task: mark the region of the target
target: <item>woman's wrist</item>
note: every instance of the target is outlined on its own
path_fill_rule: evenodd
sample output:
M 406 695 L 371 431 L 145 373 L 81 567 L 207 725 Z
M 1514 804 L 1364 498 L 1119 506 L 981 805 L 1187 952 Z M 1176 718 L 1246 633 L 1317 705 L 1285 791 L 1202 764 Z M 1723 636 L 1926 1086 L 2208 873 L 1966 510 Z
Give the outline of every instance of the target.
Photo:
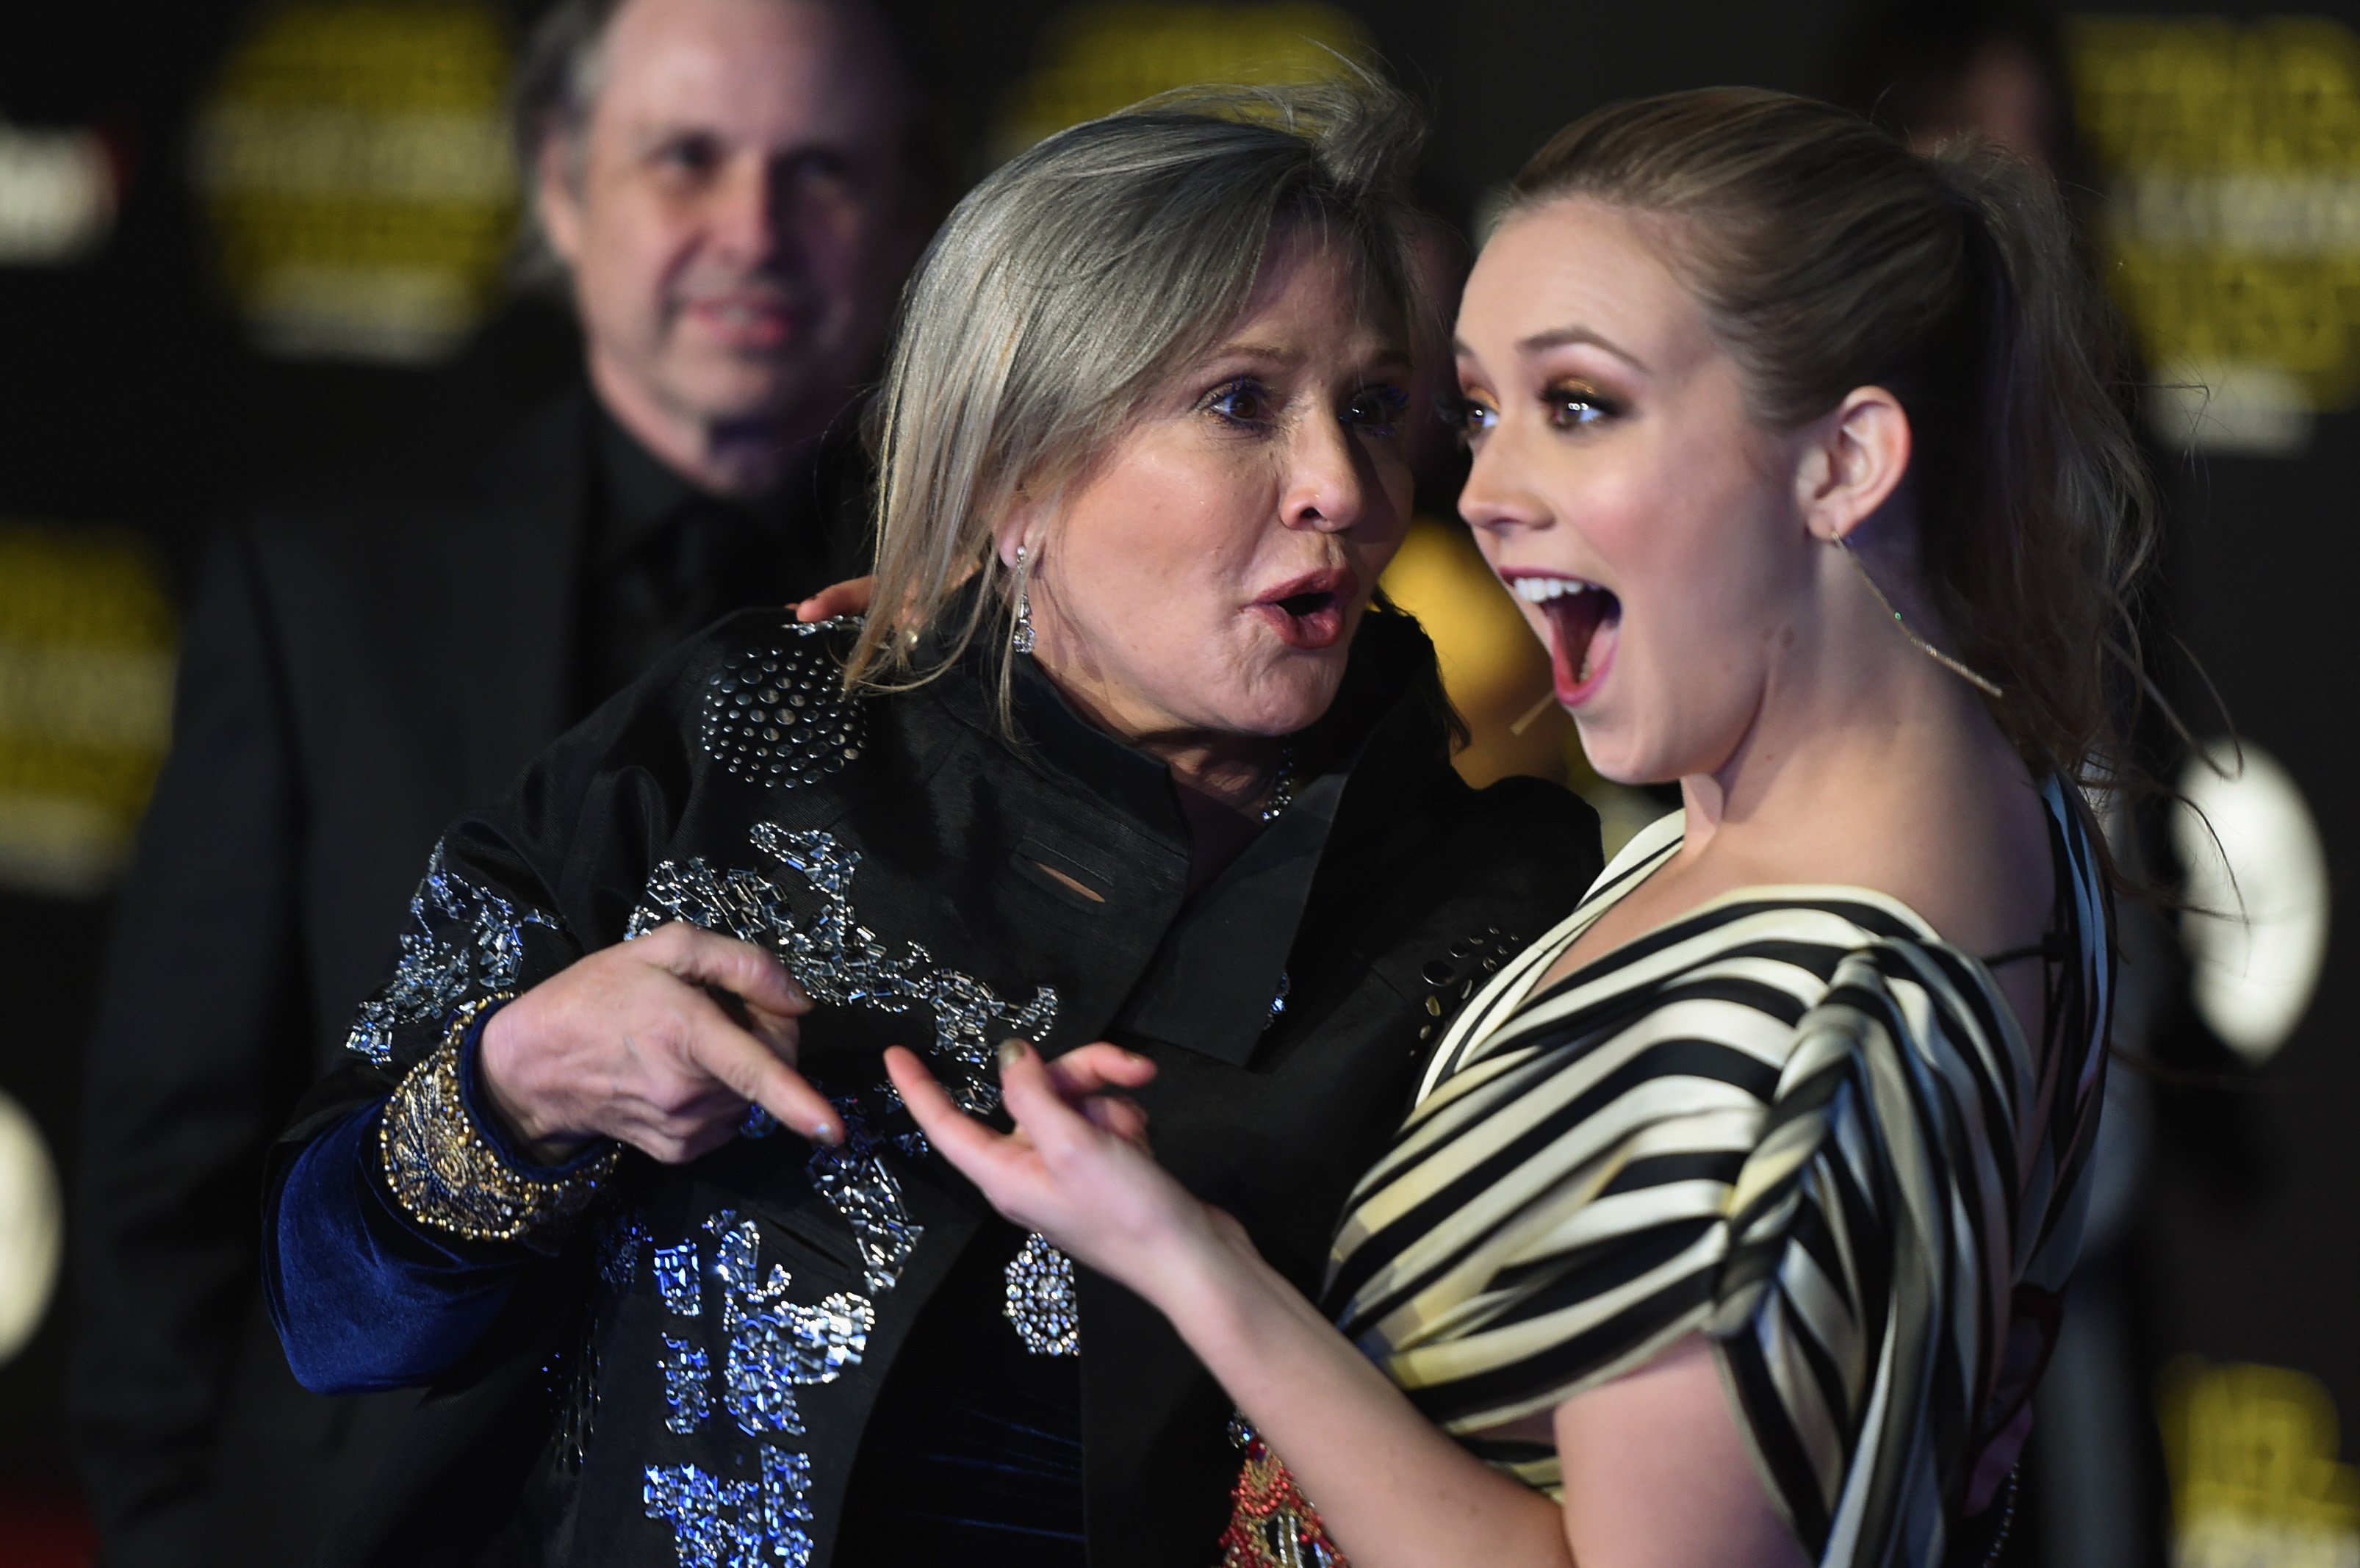
M 1153 1252 L 1153 1278 L 1139 1292 L 1164 1314 L 1203 1357 L 1211 1346 L 1237 1339 L 1259 1299 L 1278 1277 L 1262 1258 L 1240 1224 L 1225 1212 L 1202 1204 L 1196 1222 L 1184 1234 Z

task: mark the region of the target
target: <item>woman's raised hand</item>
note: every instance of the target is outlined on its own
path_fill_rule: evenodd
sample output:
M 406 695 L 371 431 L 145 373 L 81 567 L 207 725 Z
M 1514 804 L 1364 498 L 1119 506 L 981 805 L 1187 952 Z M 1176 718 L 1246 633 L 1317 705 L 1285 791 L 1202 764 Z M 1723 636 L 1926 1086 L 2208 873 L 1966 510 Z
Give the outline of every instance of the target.
M 1153 1062 L 1108 1043 L 1085 1046 L 1047 1062 L 1026 1042 L 1011 1039 L 1000 1048 L 1003 1100 L 1017 1125 L 1005 1135 L 962 1113 L 912 1051 L 897 1047 L 886 1051 L 886 1068 L 911 1113 L 936 1150 L 970 1179 L 1005 1218 L 1040 1234 L 1073 1256 L 1155 1301 L 1164 1274 L 1200 1243 L 1221 1236 L 1234 1223 L 1196 1199 L 1155 1162 L 1147 1146 L 1145 1112 L 1120 1091 L 1142 1087 L 1154 1077 Z
M 865 614 L 872 604 L 875 581 L 874 576 L 865 576 L 832 585 L 793 606 L 796 620 L 807 623 L 828 620 L 841 616 Z
M 694 1159 L 734 1137 L 750 1104 L 759 1104 L 787 1127 L 826 1144 L 841 1141 L 841 1123 L 825 1099 L 796 1071 L 799 1018 L 813 1003 L 773 956 L 752 945 L 675 921 L 637 939 L 594 952 L 498 1009 L 485 1026 L 477 1065 L 480 1082 L 499 1116 L 539 1158 L 561 1160 L 594 1136 L 612 1137 L 670 1165 Z M 733 1017 L 724 1000 L 734 1001 L 745 1022 Z

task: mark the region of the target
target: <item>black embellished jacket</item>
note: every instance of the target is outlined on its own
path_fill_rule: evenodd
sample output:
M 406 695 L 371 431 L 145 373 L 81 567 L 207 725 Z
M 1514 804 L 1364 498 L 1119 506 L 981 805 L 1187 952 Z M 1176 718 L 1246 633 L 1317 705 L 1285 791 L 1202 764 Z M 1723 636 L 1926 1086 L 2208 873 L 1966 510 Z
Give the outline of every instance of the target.
M 1190 894 L 1188 835 L 1165 767 L 1086 724 L 1021 660 L 1011 740 L 976 667 L 892 697 L 845 699 L 836 680 L 847 630 L 748 611 L 685 647 L 542 755 L 497 808 L 452 828 L 418 893 L 399 970 L 355 1024 L 351 1062 L 311 1098 L 275 1154 L 267 1199 L 266 1283 L 291 1364 L 315 1387 L 432 1384 L 420 1438 L 329 1552 L 331 1561 L 826 1565 L 880 1389 L 962 1253 L 1005 1231 L 972 1188 L 929 1151 L 886 1083 L 878 1055 L 890 1043 L 919 1047 L 972 1112 L 997 1111 L 991 1049 L 1011 1034 L 1057 1051 L 1109 1037 L 1158 1060 L 1145 1102 L 1158 1156 L 1191 1190 L 1239 1216 L 1274 1266 L 1315 1290 L 1341 1200 L 1395 1128 L 1427 1044 L 1488 967 L 1568 913 L 1600 869 L 1596 819 L 1573 795 L 1532 780 L 1470 790 L 1448 764 L 1448 718 L 1429 643 L 1406 617 L 1377 610 L 1363 621 L 1336 707 L 1300 743 L 1295 798 L 1224 872 Z M 803 1069 L 846 1113 L 847 1145 L 820 1150 L 751 1113 L 742 1138 L 683 1168 L 603 1147 L 558 1170 L 530 1166 L 475 1109 L 472 1044 L 486 1009 L 590 951 L 681 918 L 773 949 L 818 1003 L 803 1024 Z M 1237 1457 L 1224 1438 L 1228 1400 L 1153 1309 L 1032 1239 L 1015 1238 L 1002 1330 L 1042 1355 L 1077 1354 L 1083 1482 L 1091 1563 L 1202 1568 L 1214 1559 Z

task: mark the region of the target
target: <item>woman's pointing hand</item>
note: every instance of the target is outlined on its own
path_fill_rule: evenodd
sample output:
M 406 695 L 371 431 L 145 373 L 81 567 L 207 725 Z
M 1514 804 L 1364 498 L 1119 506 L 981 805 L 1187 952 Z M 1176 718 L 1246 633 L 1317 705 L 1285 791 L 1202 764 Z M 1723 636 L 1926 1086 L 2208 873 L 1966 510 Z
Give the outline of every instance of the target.
M 1234 1223 L 1191 1195 L 1153 1160 L 1147 1145 L 1145 1112 L 1121 1091 L 1142 1087 L 1155 1076 L 1153 1061 L 1107 1043 L 1086 1046 L 1047 1062 L 1027 1043 L 1011 1039 L 1000 1050 L 1001 1091 L 1017 1129 L 1004 1135 L 963 1113 L 914 1054 L 898 1046 L 886 1052 L 887 1069 L 912 1116 L 937 1151 L 971 1179 L 1002 1215 L 1153 1301 L 1164 1293 L 1175 1266 L 1233 1228 Z

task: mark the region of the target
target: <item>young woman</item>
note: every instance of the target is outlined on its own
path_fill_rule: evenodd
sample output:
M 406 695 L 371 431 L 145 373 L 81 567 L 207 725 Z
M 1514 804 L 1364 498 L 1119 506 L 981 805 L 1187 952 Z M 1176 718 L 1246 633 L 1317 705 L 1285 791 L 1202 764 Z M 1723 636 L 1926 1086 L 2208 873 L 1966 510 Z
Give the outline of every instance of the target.
M 919 1124 L 1001 1208 L 1164 1310 L 1252 1423 L 1229 1562 L 1629 1565 L 1925 1564 L 1979 1560 L 1992 1546 L 2077 1240 L 2103 1068 L 2111 965 L 2106 864 L 2081 794 L 2131 667 L 2113 654 L 2146 519 L 2143 482 L 2100 347 L 2108 338 L 2054 192 L 2030 170 L 1977 148 L 1923 159 L 1837 109 L 1765 92 L 1721 89 L 1610 107 L 1570 126 L 1532 161 L 1466 289 L 1457 349 L 1472 465 L 1461 508 L 1550 652 L 1590 759 L 1610 779 L 1680 784 L 1684 808 L 1639 836 L 1569 918 L 1505 968 L 1444 1036 L 1405 1126 L 1347 1205 L 1317 1310 L 1262 1261 L 1240 1229 L 1164 1178 L 1146 1153 L 1144 1116 L 1117 1094 L 1081 1096 L 1018 1041 L 1001 1052 L 1013 1137 L 959 1116 L 905 1052 L 890 1065 Z

